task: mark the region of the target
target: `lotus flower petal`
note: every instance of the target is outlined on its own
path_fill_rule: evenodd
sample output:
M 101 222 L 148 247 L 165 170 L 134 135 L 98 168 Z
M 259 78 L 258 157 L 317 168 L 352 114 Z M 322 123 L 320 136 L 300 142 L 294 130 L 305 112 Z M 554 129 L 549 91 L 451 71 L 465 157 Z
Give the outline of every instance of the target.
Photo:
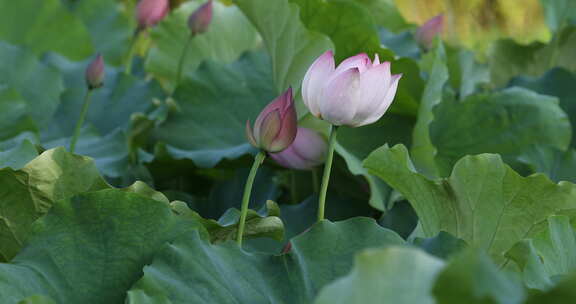
M 136 14 L 138 22 L 140 28 L 144 28 L 156 25 L 159 22 L 166 16 L 169 11 L 169 0 L 141 0 L 138 4 L 136 10 Z
M 303 84 L 302 95 L 304 102 L 312 114 L 334 125 L 345 125 L 355 127 L 371 123 L 379 119 L 385 112 L 394 98 L 397 88 L 400 75 L 391 75 L 390 62 L 381 63 L 377 53 L 373 61 L 364 53 L 345 59 L 337 68 L 333 69 L 333 56 L 332 52 L 326 52 L 314 62 L 307 72 Z
M 340 125 L 347 124 L 352 118 L 356 111 L 356 106 L 359 95 L 360 71 L 356 68 L 352 68 L 339 74 L 327 84 L 323 93 L 320 105 L 321 118 L 324 119 L 335 125 Z
M 314 131 L 303 127 L 298 127 L 298 131 L 295 140 L 288 148 L 281 152 L 269 154 L 273 159 L 281 165 L 288 168 L 303 170 L 308 170 L 323 163 L 325 161 L 327 149 L 327 144 L 325 139 L 320 135 Z
M 209 0 L 204 4 L 197 9 L 196 11 L 191 14 L 188 20 L 188 26 L 192 34 L 195 35 L 203 33 L 207 30 L 212 20 L 213 15 L 212 10 L 213 5 L 212 0 Z
M 104 63 L 103 56 L 99 53 L 96 57 L 89 65 L 86 69 L 85 76 L 86 82 L 89 89 L 94 89 L 102 86 L 104 78 Z
M 257 148 L 270 152 L 278 152 L 287 148 L 293 141 L 296 135 L 297 129 L 297 119 L 291 87 L 285 93 L 275 99 L 266 106 L 256 119 L 253 130 L 248 123 L 246 127 L 246 135 L 250 143 Z
M 304 97 L 303 99 L 305 104 L 313 115 L 318 116 L 320 112 L 318 104 L 323 90 L 323 85 L 333 73 L 335 69 L 335 65 L 332 51 L 327 51 L 315 60 L 305 75 L 302 84 L 302 93 Z
M 432 48 L 434 40 L 436 36 L 441 34 L 444 26 L 444 15 L 440 14 L 432 18 L 423 24 L 417 31 L 415 37 L 416 40 L 423 48 L 428 49 Z

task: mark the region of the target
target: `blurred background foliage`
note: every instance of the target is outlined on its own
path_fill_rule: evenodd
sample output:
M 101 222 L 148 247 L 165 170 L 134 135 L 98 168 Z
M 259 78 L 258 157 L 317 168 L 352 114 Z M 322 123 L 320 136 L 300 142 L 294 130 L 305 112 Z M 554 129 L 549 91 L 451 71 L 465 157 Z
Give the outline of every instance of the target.
M 231 238 L 254 149 L 245 141 L 244 121 L 255 118 L 263 106 L 290 85 L 297 91 L 305 71 L 318 55 L 333 48 L 338 61 L 363 51 L 392 62 L 393 73 L 404 73 L 393 105 L 379 122 L 360 128 L 342 128 L 339 134 L 326 217 L 334 222 L 360 216 L 373 218 L 315 227 L 312 236 L 333 233 L 321 247 L 310 234 L 301 236 L 300 245 L 321 262 L 327 255 L 347 251 L 339 277 L 351 268 L 354 253 L 372 245 L 370 239 L 357 236 L 372 232 L 397 244 L 405 242 L 387 229 L 443 259 L 467 244 L 483 249 L 498 264 L 522 273 L 537 288 L 553 286 L 551 277 L 576 271 L 576 261 L 538 270 L 542 263 L 549 267 L 548 247 L 575 244 L 576 194 L 575 184 L 557 181 L 576 181 L 576 62 L 573 55 L 576 48 L 576 0 L 222 0 L 214 2 L 214 19 L 208 31 L 191 42 L 182 83 L 175 83 L 175 70 L 187 36 L 186 19 L 204 0 L 171 0 L 171 14 L 134 41 L 137 55 L 130 75 L 123 69 L 136 25 L 134 11 L 137 0 L 0 0 L 0 168 L 0 218 L 20 222 L 17 232 L 8 225 L 0 225 L 0 255 L 0 261 L 8 261 L 18 254 L 35 221 L 43 217 L 53 204 L 60 204 L 61 214 L 52 213 L 30 253 L 20 258 L 21 263 L 37 265 L 34 258 L 46 256 L 39 249 L 61 250 L 51 237 L 65 213 L 76 219 L 75 229 L 87 229 L 95 245 L 103 236 L 118 233 L 101 222 L 121 216 L 127 239 L 149 225 L 124 219 L 142 218 L 163 228 L 185 219 L 208 228 L 211 241 Z M 291 237 L 302 234 L 314 224 L 317 199 L 313 185 L 314 171 L 292 171 L 267 160 L 258 174 L 250 207 L 254 236 L 273 236 L 277 241 L 260 238 L 247 242 L 247 249 L 277 254 Z M 77 150 L 81 157 L 53 147 L 67 146 L 85 93 L 83 70 L 96 52 L 104 53 L 107 74 L 104 87 L 96 91 Z M 454 288 L 449 276 L 464 277 L 490 291 L 503 279 L 488 257 L 469 254 L 451 266 L 436 293 L 449 297 Z M 441 12 L 447 17 L 443 39 L 429 49 L 420 48 L 414 36 L 420 24 Z M 412 248 L 410 252 L 377 252 L 378 259 L 359 259 L 360 263 L 376 264 L 365 269 L 388 269 L 392 277 L 416 264 L 409 261 L 382 265 L 390 255 L 430 261 L 431 257 Z M 122 290 L 96 284 L 89 294 L 103 295 L 101 301 L 121 298 L 152 257 L 142 257 L 132 270 L 119 267 L 128 284 Z M 230 262 L 241 265 L 247 258 L 231 247 L 214 247 L 199 236 L 181 242 L 191 257 L 199 245 L 217 262 L 225 251 L 236 257 Z M 326 124 L 309 114 L 296 93 L 300 124 L 325 133 Z M 241 281 L 232 274 L 188 271 L 185 275 Z M 86 209 L 80 218 L 72 210 L 83 203 L 103 202 L 103 210 Z M 78 269 L 69 266 L 64 277 L 56 269 L 53 280 L 69 282 Z M 459 195 L 470 199 L 469 205 L 481 209 L 475 214 L 465 204 L 454 210 Z M 175 238 L 151 227 L 158 235 L 158 246 Z M 511 201 L 501 185 L 523 192 Z M 87 252 L 85 260 L 114 256 L 114 252 L 105 254 Z M 137 245 L 126 249 L 120 240 L 117 251 L 141 253 Z M 73 256 L 79 247 L 68 241 L 65 252 Z M 99 279 L 90 271 L 83 273 L 83 282 Z M 553 240 L 551 231 L 563 231 L 563 240 Z M 105 191 L 78 199 L 76 195 L 98 190 Z M 15 272 L 22 282 L 30 282 L 28 274 Z M 67 287 L 60 296 L 66 298 L 77 289 Z M 502 210 L 503 220 L 494 221 L 494 210 Z M 340 235 L 357 243 L 353 247 L 339 240 Z M 512 285 L 515 300 L 525 292 Z M 323 285 L 336 278 L 333 274 L 322 278 Z M 276 268 L 273 257 L 264 267 Z M 562 284 L 554 288 L 575 290 Z M 489 303 L 520 303 L 494 300 Z M 193 229 L 186 221 L 183 230 Z M 493 176 L 505 176 L 502 183 Z M 278 281 L 286 289 L 290 284 Z

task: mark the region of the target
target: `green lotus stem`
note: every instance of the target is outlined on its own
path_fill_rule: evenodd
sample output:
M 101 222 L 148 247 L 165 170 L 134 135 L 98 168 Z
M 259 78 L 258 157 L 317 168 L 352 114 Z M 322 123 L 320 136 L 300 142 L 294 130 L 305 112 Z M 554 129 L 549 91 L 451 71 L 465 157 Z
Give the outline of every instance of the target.
M 141 30 L 137 29 L 131 39 L 128 54 L 125 60 L 125 74 L 131 75 L 129 74 L 131 74 L 133 58 L 134 57 L 135 49 L 138 39 L 139 39 Z
M 69 151 L 70 153 L 74 153 L 76 144 L 80 135 L 81 129 L 82 126 L 90 104 L 92 92 L 93 91 L 92 89 L 88 89 L 85 95 L 81 112 L 75 128 L 75 130 L 70 144 Z
M 241 208 L 241 213 L 238 230 L 237 237 L 237 243 L 240 248 L 242 245 L 245 223 L 247 215 L 249 202 L 254 181 L 257 171 L 259 167 L 265 159 L 266 155 L 264 151 L 260 151 L 256 156 L 247 180 L 245 185 Z
M 182 53 L 180 57 L 177 69 L 176 79 L 174 89 L 175 90 L 178 85 L 179 85 L 181 80 L 187 54 L 190 44 L 194 35 L 190 34 L 183 49 Z
M 324 219 L 325 209 L 325 204 L 327 192 L 330 176 L 335 146 L 336 140 L 337 130 L 338 126 L 330 126 L 330 133 L 328 151 L 327 158 L 325 163 L 320 192 L 319 196 L 318 215 L 318 220 L 319 222 Z

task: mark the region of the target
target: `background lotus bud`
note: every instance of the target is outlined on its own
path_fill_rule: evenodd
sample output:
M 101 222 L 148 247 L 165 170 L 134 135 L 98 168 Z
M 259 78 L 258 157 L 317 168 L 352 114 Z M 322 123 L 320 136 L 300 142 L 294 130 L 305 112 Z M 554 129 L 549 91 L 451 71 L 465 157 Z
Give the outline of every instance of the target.
M 155 25 L 159 22 L 166 16 L 169 11 L 169 0 L 141 0 L 137 6 L 136 12 L 138 23 L 139 29 L 150 27 Z
M 212 0 L 209 0 L 204 4 L 197 9 L 194 13 L 192 13 L 188 20 L 188 25 L 192 35 L 200 34 L 205 32 L 210 24 L 212 19 Z
M 297 119 L 291 87 L 285 93 L 275 99 L 263 109 L 257 118 L 254 124 L 254 129 L 251 128 L 249 120 L 247 121 L 246 128 L 246 134 L 251 144 L 257 148 L 270 152 L 279 152 L 287 148 L 295 140 L 297 129 Z
M 86 82 L 89 89 L 93 89 L 101 87 L 103 85 L 104 75 L 104 61 L 102 55 L 98 54 L 95 59 L 92 60 L 86 69 L 85 76 Z
M 326 160 L 327 146 L 326 140 L 321 135 L 314 131 L 303 127 L 298 127 L 296 138 L 290 146 L 281 152 L 275 153 L 271 153 L 270 155 L 276 162 L 285 167 L 294 169 L 305 170 L 311 169 L 316 166 L 321 165 Z
M 358 127 L 372 123 L 380 119 L 387 110 L 394 99 L 401 74 L 391 75 L 390 62 L 380 62 L 377 54 L 373 63 L 366 54 L 361 54 L 345 59 L 336 69 L 332 51 L 327 51 L 318 58 L 310 67 L 305 75 L 302 85 L 302 92 L 303 100 L 311 113 L 317 117 L 325 120 L 336 126 L 345 125 L 353 127 Z
M 426 22 L 417 30 L 415 38 L 419 45 L 425 49 L 430 49 L 433 47 L 433 43 L 436 36 L 441 34 L 443 30 L 444 24 L 444 15 L 440 14 L 432 18 Z

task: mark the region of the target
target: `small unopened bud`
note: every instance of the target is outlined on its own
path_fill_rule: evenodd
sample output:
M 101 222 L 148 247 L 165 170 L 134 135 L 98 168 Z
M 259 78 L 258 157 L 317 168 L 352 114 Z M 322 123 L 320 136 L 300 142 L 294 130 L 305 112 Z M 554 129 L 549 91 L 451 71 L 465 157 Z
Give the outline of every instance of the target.
M 254 129 L 250 126 L 250 122 L 247 120 L 246 129 L 246 134 L 248 139 L 253 146 L 268 152 L 279 152 L 287 148 L 295 140 L 297 129 L 297 117 L 291 87 L 285 93 L 275 99 L 263 109 L 257 118 L 254 125 Z
M 194 12 L 190 16 L 188 20 L 188 25 L 192 35 L 203 34 L 207 29 L 211 22 L 212 18 L 212 0 L 209 0 L 201 6 Z
M 426 50 L 432 49 L 435 37 L 441 34 L 443 30 L 444 24 L 444 15 L 440 14 L 432 18 L 426 22 L 417 30 L 415 38 L 419 45 Z
M 302 170 L 308 170 L 312 169 L 316 166 L 321 165 L 326 160 L 327 146 L 326 140 L 319 134 L 313 130 L 302 127 L 298 127 L 296 138 L 290 146 L 281 152 L 275 153 L 271 153 L 270 156 L 279 164 L 287 168 Z
M 102 55 L 98 54 L 95 59 L 91 61 L 91 62 L 86 69 L 85 76 L 86 81 L 87 85 L 90 90 L 98 88 L 103 85 L 104 77 L 104 61 Z
M 138 4 L 136 9 L 136 13 L 138 24 L 138 28 L 142 29 L 153 26 L 160 22 L 167 14 L 169 11 L 169 0 L 141 0 Z

